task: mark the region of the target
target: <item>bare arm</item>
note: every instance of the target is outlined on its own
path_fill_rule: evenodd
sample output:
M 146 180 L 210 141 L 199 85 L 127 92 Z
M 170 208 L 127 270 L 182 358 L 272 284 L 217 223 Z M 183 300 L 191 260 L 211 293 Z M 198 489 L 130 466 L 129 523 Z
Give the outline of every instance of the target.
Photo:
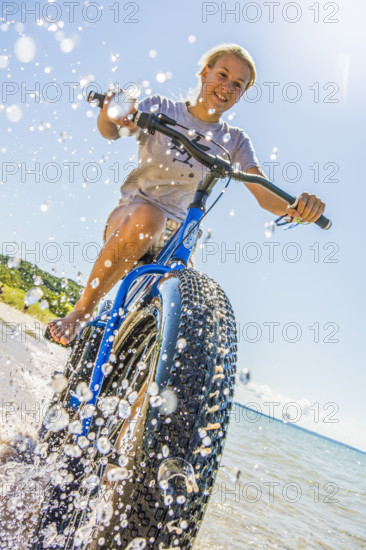
M 261 207 L 279 216 L 287 214 L 292 217 L 300 219 L 303 221 L 311 223 L 317 220 L 322 214 L 324 212 L 325 206 L 321 199 L 312 194 L 302 193 L 299 198 L 299 202 L 296 209 L 287 208 L 288 204 L 283 200 L 277 197 L 264 188 L 258 185 L 249 183 L 245 183 L 246 186 L 256 198 Z M 260 175 L 268 179 L 265 173 L 258 167 L 252 167 L 247 170 L 247 173 Z
M 279 216 L 287 213 L 287 203 L 281 199 L 280 199 L 264 188 L 256 184 L 250 183 L 245 183 L 246 186 L 256 198 L 260 206 L 265 209 Z M 251 167 L 246 172 L 251 174 L 255 174 L 263 177 L 268 179 L 267 175 L 263 172 L 261 168 L 257 167 Z

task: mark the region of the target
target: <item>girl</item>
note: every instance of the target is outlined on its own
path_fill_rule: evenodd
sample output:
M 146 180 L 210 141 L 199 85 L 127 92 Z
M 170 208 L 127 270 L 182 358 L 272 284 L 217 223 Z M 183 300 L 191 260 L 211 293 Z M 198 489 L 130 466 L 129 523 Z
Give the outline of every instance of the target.
M 120 189 L 122 194 L 119 204 L 109 215 L 104 233 L 104 246 L 92 270 L 83 293 L 72 312 L 63 319 L 54 320 L 48 325 L 53 339 L 64 346 L 70 343 L 82 326 L 92 315 L 97 303 L 136 263 L 151 247 L 162 246 L 162 237 L 168 237 L 184 219 L 198 183 L 202 178 L 202 166 L 191 157 L 184 149 L 161 134 L 148 135 L 139 130 L 128 117 L 112 118 L 108 109 L 111 98 L 107 98 L 98 118 L 98 128 L 103 137 L 114 140 L 125 134 L 137 134 L 139 146 L 139 168 L 130 173 Z M 199 92 L 195 102 L 175 102 L 159 95 L 147 98 L 139 103 L 139 110 L 165 113 L 183 125 L 206 136 L 206 141 L 197 135 L 194 139 L 197 146 L 213 154 L 224 154 L 211 140 L 221 143 L 228 149 L 234 162 L 239 162 L 243 172 L 265 176 L 259 164 L 250 140 L 243 130 L 230 126 L 221 119 L 222 114 L 232 108 L 255 82 L 256 72 L 254 61 L 246 50 L 235 44 L 223 44 L 212 49 L 202 57 L 199 78 Z M 314 195 L 302 192 L 297 208 L 292 209 L 283 201 L 255 184 L 245 184 L 253 194 L 261 207 L 279 216 L 286 214 L 306 222 L 314 222 L 321 216 L 325 207 L 324 203 Z M 192 140 L 192 132 L 179 129 Z M 131 106 L 130 113 L 136 112 L 135 106 Z

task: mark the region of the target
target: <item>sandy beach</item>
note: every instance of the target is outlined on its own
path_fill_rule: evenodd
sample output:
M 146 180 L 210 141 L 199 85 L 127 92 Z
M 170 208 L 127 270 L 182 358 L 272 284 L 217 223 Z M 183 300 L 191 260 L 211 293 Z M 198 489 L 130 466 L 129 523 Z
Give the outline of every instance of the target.
M 39 425 L 47 403 L 52 395 L 50 384 L 52 372 L 56 370 L 62 370 L 69 354 L 69 350 L 45 341 L 42 336 L 44 327 L 43 323 L 5 304 L 0 303 L 0 318 L 1 336 L 0 359 L 0 385 L 1 415 L 0 436 L 2 441 L 7 440 L 14 435 L 14 431 L 25 434 L 33 434 Z

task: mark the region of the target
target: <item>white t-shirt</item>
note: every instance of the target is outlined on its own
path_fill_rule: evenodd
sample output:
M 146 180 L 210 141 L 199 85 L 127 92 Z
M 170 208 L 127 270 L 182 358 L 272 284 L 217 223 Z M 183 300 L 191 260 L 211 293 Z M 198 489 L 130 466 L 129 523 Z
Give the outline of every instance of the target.
M 167 217 L 180 222 L 184 220 L 189 204 L 191 203 L 198 185 L 208 169 L 195 160 L 185 149 L 181 149 L 179 143 L 157 132 L 153 135 L 147 134 L 140 130 L 135 134 L 139 145 L 138 158 L 138 167 L 129 174 L 121 187 L 122 197 L 119 204 L 126 204 L 132 201 L 152 203 L 162 209 Z M 148 112 L 162 112 L 191 130 L 195 130 L 206 136 L 209 131 L 211 138 L 219 143 L 228 150 L 232 158 L 233 163 L 238 163 L 241 170 L 245 171 L 254 166 L 259 166 L 251 141 L 243 130 L 229 125 L 221 119 L 217 122 L 204 122 L 193 115 L 188 111 L 186 102 L 179 101 L 175 102 L 163 96 L 153 95 L 140 102 L 138 107 L 139 111 Z M 210 141 L 195 135 L 189 135 L 188 131 L 175 126 L 174 128 L 195 142 L 197 146 L 208 153 L 226 158 L 224 151 Z

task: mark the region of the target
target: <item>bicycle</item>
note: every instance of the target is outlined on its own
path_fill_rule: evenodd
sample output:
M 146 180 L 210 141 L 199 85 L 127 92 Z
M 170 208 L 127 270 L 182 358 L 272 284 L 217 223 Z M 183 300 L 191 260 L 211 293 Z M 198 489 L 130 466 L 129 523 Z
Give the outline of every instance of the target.
M 184 221 L 154 261 L 135 268 L 123 278 L 113 304 L 105 301 L 96 317 L 87 323 L 78 335 L 64 373 L 54 377 L 55 397 L 46 415 L 37 450 L 47 464 L 55 464 L 33 541 L 33 550 L 48 548 L 118 548 L 137 549 L 192 548 L 213 487 L 226 437 L 233 397 L 236 369 L 236 329 L 234 314 L 228 298 L 217 284 L 206 275 L 186 267 L 196 241 L 200 223 L 205 214 L 207 199 L 218 180 L 224 178 L 260 184 L 295 207 L 297 200 L 264 178 L 233 169 L 230 162 L 202 151 L 183 134 L 172 128 L 177 123 L 163 114 L 137 113 L 133 116 L 139 128 L 150 133 L 159 132 L 176 140 L 209 171 L 199 184 Z M 326 230 L 332 223 L 322 215 L 315 223 Z M 104 96 L 93 93 L 92 97 L 102 103 Z

